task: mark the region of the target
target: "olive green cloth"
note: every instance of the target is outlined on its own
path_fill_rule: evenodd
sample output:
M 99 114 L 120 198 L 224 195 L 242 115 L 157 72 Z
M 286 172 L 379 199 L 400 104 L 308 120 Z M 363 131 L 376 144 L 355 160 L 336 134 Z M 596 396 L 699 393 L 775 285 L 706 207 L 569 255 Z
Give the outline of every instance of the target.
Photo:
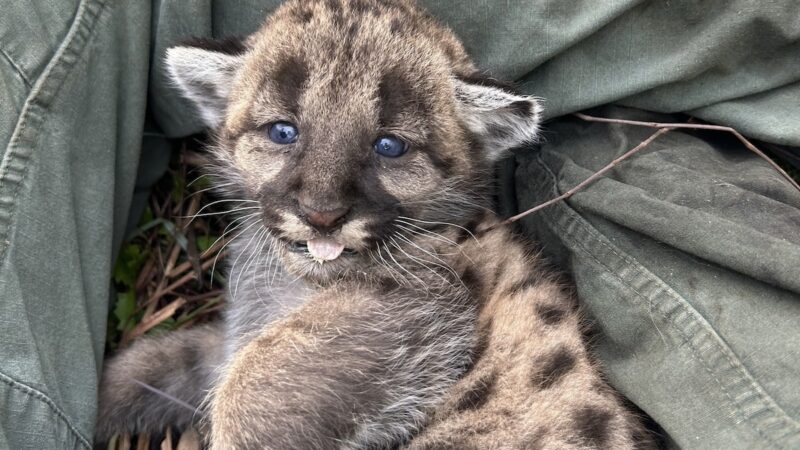
M 187 35 L 217 37 L 251 33 L 278 0 L 144 0 L 115 2 L 107 0 L 0 0 L 0 369 L 0 449 L 90 448 L 107 314 L 111 268 L 128 219 L 138 172 L 151 177 L 164 167 L 165 137 L 181 137 L 201 130 L 189 106 L 172 89 L 163 74 L 163 50 Z M 741 151 L 738 143 L 718 137 L 671 132 L 648 151 L 573 198 L 525 221 L 524 228 L 542 240 L 548 254 L 572 272 L 589 315 L 597 321 L 598 351 L 613 383 L 660 423 L 673 443 L 688 448 L 800 448 L 798 353 L 798 271 L 799 197 L 760 162 Z M 745 134 L 778 144 L 800 146 L 800 8 L 795 1 L 642 1 L 482 0 L 466 2 L 422 1 L 458 33 L 477 62 L 499 78 L 518 80 L 525 91 L 543 97 L 548 119 L 609 102 L 659 112 L 683 112 L 740 129 Z M 518 156 L 517 181 L 507 183 L 503 202 L 524 208 L 565 189 L 647 134 L 647 130 L 560 120 L 545 125 L 545 145 Z M 143 139 L 146 107 L 154 120 Z M 632 117 L 636 111 L 603 111 Z M 138 185 L 146 192 L 145 176 Z
M 679 447 L 709 449 L 800 448 L 800 330 L 797 325 L 800 314 L 800 193 L 763 161 L 746 150 L 738 141 L 714 133 L 690 134 L 670 132 L 581 193 L 564 202 L 523 219 L 523 229 L 543 241 L 546 253 L 573 275 L 588 316 L 594 319 L 597 331 L 595 346 L 613 384 L 654 418 Z M 574 186 L 652 134 L 653 130 L 620 125 L 591 124 L 575 119 L 563 119 L 549 125 L 550 138 L 538 149 L 518 152 L 515 182 L 518 204 L 523 209 L 544 202 Z M 609 107 L 596 112 L 603 116 L 670 122 L 668 117 Z

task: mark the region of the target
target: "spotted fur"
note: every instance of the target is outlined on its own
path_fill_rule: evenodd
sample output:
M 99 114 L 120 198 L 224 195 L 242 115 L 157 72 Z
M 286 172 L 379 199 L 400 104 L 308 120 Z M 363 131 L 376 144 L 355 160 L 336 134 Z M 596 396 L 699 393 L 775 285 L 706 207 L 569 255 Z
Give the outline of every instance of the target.
M 536 140 L 540 111 L 538 101 L 479 74 L 454 34 L 408 0 L 290 0 L 273 13 L 258 32 L 235 45 L 198 41 L 168 50 L 167 64 L 176 85 L 195 105 L 216 138 L 209 151 L 215 162 L 209 169 L 235 212 L 228 284 L 230 302 L 223 322 L 212 329 L 180 331 L 160 338 L 144 339 L 110 362 L 104 374 L 98 432 L 102 440 L 115 431 L 155 431 L 166 425 L 206 424 L 210 448 L 331 449 L 647 448 L 652 444 L 638 421 L 603 380 L 581 336 L 581 320 L 570 294 L 490 211 L 492 164 L 510 148 Z M 304 242 L 325 238 L 348 248 L 337 258 L 320 264 L 301 250 Z M 371 149 L 376 137 L 391 134 L 409 142 L 410 152 L 398 158 L 383 158 Z M 268 140 L 269 126 L 278 120 L 296 124 L 300 134 L 296 143 L 281 146 Z M 134 376 L 172 397 L 162 399 L 129 380 Z M 339 219 L 323 228 L 314 219 L 334 211 Z M 175 407 L 175 400 L 191 403 L 191 408 Z

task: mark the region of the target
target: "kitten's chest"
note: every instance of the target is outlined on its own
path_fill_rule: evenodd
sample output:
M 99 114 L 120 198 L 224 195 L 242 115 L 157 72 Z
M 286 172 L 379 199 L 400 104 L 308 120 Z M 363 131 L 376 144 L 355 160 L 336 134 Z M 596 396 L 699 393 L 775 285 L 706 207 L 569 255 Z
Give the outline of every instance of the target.
M 305 282 L 289 275 L 277 261 L 262 261 L 261 264 L 254 264 L 238 270 L 234 265 L 228 277 L 228 303 L 224 315 L 226 331 L 226 353 L 229 357 L 267 327 L 273 323 L 286 317 L 303 306 L 315 290 Z

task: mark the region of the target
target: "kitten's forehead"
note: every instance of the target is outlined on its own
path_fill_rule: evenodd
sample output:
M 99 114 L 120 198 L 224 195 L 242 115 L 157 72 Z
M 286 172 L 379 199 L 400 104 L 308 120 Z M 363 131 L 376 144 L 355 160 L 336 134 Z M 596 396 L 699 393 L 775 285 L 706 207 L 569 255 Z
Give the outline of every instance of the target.
M 409 102 L 407 98 L 430 99 L 447 92 L 445 85 L 453 74 L 470 73 L 473 68 L 461 45 L 451 32 L 426 15 L 400 1 L 351 0 L 331 0 L 327 1 L 294 1 L 284 4 L 248 42 L 252 49 L 240 76 L 240 98 L 253 99 L 255 104 L 238 107 L 239 117 L 231 117 L 230 125 L 259 122 L 259 115 L 267 116 L 278 111 L 298 112 L 305 97 L 324 104 L 327 109 L 349 102 L 360 102 L 364 110 L 369 109 L 366 101 L 375 98 L 381 101 L 376 112 L 384 122 L 402 116 L 409 119 L 419 112 L 402 106 L 424 106 L 418 102 Z M 230 111 L 236 115 L 237 107 Z
M 253 38 L 253 44 L 270 46 L 285 45 L 290 49 L 301 49 L 318 61 L 357 62 L 383 56 L 413 57 L 414 44 L 428 43 L 438 48 L 456 69 L 472 70 L 472 66 L 461 44 L 450 31 L 410 1 L 394 0 L 347 0 L 299 1 L 286 2 L 267 21 L 264 26 Z M 429 54 L 418 56 L 429 57 L 433 56 Z

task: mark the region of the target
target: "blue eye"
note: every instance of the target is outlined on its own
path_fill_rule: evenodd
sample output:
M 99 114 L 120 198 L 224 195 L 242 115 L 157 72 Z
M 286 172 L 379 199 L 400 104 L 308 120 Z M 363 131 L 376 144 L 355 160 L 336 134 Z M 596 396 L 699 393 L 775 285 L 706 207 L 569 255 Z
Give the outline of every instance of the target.
M 396 158 L 401 156 L 408 151 L 408 144 L 399 138 L 394 136 L 387 135 L 378 138 L 374 144 L 374 150 L 380 155 L 391 158 Z
M 296 126 L 288 122 L 275 122 L 270 126 L 269 133 L 269 138 L 274 142 L 282 145 L 294 143 L 298 139 L 299 132 Z

